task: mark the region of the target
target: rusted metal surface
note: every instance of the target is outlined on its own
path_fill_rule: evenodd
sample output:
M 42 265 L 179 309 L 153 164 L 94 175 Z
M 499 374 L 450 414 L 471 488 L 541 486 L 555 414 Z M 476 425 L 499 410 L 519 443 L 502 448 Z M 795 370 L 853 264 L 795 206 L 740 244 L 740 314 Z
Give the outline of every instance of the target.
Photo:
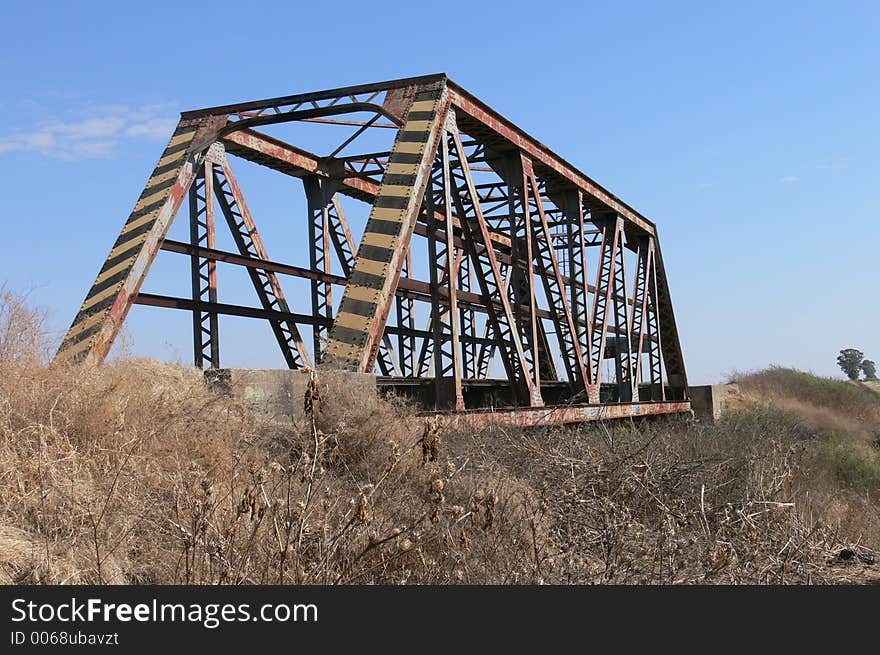
M 146 186 L 132 210 L 63 341 L 56 356 L 59 361 L 77 361 L 102 362 L 107 355 L 124 321 L 166 234 L 194 179 L 198 167 L 202 165 L 207 148 L 199 151 L 194 144 L 209 138 L 224 121 L 225 117 L 208 116 L 194 119 L 181 119 Z
M 215 248 L 215 215 L 213 197 L 213 168 L 215 161 L 209 150 L 204 166 L 200 169 L 195 182 L 190 189 L 189 203 L 190 215 L 190 235 L 191 243 L 209 250 Z M 194 366 L 198 368 L 220 368 L 219 341 L 219 325 L 218 316 L 215 312 L 193 311 Z M 202 256 L 198 249 L 191 251 L 191 289 L 193 298 L 212 303 L 217 303 L 217 263 L 214 259 Z
M 446 429 L 473 431 L 495 426 L 528 428 L 539 426 L 560 425 L 655 416 L 691 415 L 691 407 L 689 401 L 667 401 L 646 403 L 622 403 L 598 405 L 572 405 L 550 406 L 539 408 L 517 408 L 488 410 L 472 410 L 453 412 L 422 412 L 419 417 L 440 416 Z
M 186 112 L 57 353 L 59 359 L 102 361 L 132 304 L 192 311 L 194 363 L 202 368 L 219 366 L 221 316 L 241 316 L 269 322 L 288 367 L 320 366 L 382 375 L 380 379 L 431 390 L 426 406 L 453 410 L 452 419 L 475 427 L 495 421 L 507 425 L 535 425 L 688 412 L 686 372 L 655 224 L 442 74 L 292 95 Z M 307 262 L 271 261 L 227 157 L 242 158 L 302 180 L 309 210 L 291 226 L 309 245 Z M 159 251 L 190 257 L 192 298 L 179 298 L 139 291 L 152 261 Z M 282 123 L 319 123 L 339 136 L 320 154 L 259 131 Z M 258 306 L 218 302 L 218 267 L 242 266 L 252 280 Z M 190 244 L 166 239 L 167 229 L 188 196 L 191 223 Z M 346 218 L 352 198 L 370 205 L 365 232 L 357 241 Z M 238 253 L 219 250 L 215 242 L 215 201 L 231 231 Z M 311 292 L 307 298 L 285 297 L 281 275 L 308 279 Z M 367 134 L 393 137 L 384 149 L 374 137 L 370 149 L 359 147 Z M 298 330 L 304 324 L 312 336 L 308 347 Z

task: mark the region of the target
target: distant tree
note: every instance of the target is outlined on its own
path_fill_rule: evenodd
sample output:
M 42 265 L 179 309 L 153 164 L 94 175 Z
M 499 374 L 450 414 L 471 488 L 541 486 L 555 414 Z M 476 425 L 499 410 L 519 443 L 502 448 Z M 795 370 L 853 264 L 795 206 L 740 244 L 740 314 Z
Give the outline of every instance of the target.
M 864 359 L 861 364 L 861 369 L 864 375 L 866 380 L 876 380 L 876 367 L 875 363 L 871 360 Z
M 864 355 L 861 351 L 853 348 L 847 348 L 841 350 L 837 359 L 837 363 L 850 380 L 854 380 L 858 379 Z

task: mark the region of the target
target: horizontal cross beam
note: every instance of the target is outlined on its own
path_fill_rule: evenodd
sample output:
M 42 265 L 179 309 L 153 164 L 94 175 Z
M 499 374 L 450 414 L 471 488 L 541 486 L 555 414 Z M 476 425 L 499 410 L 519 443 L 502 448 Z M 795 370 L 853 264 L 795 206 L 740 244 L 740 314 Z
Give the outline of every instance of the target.
M 185 298 L 149 293 L 140 293 L 134 298 L 134 303 L 140 305 L 202 312 L 258 319 L 289 321 L 307 325 L 314 325 L 318 324 L 329 325 L 332 320 L 322 316 L 273 310 L 215 302 L 199 301 Z M 407 336 L 430 338 L 431 333 L 425 330 L 404 328 L 388 325 L 385 332 L 394 335 L 400 334 Z M 476 337 L 461 337 L 466 341 L 478 344 L 488 345 L 494 343 L 492 339 Z

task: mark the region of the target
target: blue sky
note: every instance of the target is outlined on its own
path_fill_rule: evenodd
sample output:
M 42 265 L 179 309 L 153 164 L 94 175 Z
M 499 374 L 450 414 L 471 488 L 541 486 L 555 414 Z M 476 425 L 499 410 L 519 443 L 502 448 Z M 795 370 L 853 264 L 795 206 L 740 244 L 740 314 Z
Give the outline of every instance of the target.
M 7 27 L 0 45 L 0 179 L 4 232 L 0 279 L 51 309 L 51 328 L 64 332 L 161 152 L 180 110 L 304 91 L 442 71 L 657 222 L 691 382 L 715 382 L 730 372 L 780 363 L 836 376 L 836 351 L 850 345 L 880 359 L 880 304 L 876 290 L 880 236 L 880 84 L 880 3 L 740 2 L 715 3 L 477 2 L 411 3 L 404 7 L 371 3 L 130 3 L 37 3 L 6 1 L 0 7 L 0 23 Z M 299 183 L 277 175 L 266 181 L 246 166 L 238 174 L 276 260 L 296 260 L 304 236 L 288 229 L 300 210 Z M 136 306 L 131 315 L 126 337 L 133 352 L 189 361 L 188 315 Z M 227 365 L 276 365 L 269 329 L 241 319 L 228 319 L 223 328 L 231 337 Z M 144 290 L 163 289 L 176 269 L 157 265 Z

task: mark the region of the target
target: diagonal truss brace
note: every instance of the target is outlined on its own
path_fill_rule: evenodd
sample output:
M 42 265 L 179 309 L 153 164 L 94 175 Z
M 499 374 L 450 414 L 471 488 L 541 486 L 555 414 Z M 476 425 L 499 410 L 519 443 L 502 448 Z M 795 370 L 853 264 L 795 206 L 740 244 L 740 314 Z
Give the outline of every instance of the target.
M 588 379 L 581 349 L 572 315 L 565 292 L 565 287 L 553 244 L 536 177 L 530 160 L 524 157 L 522 161 L 527 187 L 528 198 L 534 203 L 537 209 L 537 217 L 529 216 L 534 256 L 556 328 L 556 332 L 563 360 L 572 386 L 578 391 L 589 393 Z
M 225 116 L 181 120 L 114 244 L 55 356 L 57 361 L 68 362 L 80 361 L 101 362 L 106 356 L 133 303 L 153 260 L 203 161 L 206 152 L 196 145 L 215 131 L 226 119 Z
M 224 157 L 221 163 L 214 167 L 214 182 L 215 192 L 222 212 L 229 226 L 237 247 L 242 255 L 266 262 L 270 259 L 239 186 L 227 159 Z M 306 348 L 295 322 L 288 320 L 270 319 L 270 324 L 289 368 L 296 369 L 303 368 L 310 365 Z M 264 310 L 291 313 L 276 273 L 268 270 L 249 267 L 247 270 Z
M 450 178 L 453 184 L 452 193 L 463 229 L 465 245 L 472 262 L 492 327 L 494 336 L 499 345 L 505 369 L 516 393 L 532 406 L 544 405 L 539 390 L 534 384 L 521 342 L 517 337 L 514 317 L 492 244 L 487 223 L 483 216 L 471 174 L 467 165 L 460 135 L 453 117 L 448 122 L 448 139 L 452 174 Z M 500 312 L 496 307 L 496 302 L 500 307 Z
M 597 404 L 600 400 L 599 392 L 602 379 L 602 364 L 604 359 L 608 329 L 608 309 L 613 300 L 616 252 L 622 248 L 623 230 L 623 221 L 618 217 L 601 221 L 602 237 L 599 258 L 599 265 L 592 317 L 591 340 L 591 377 L 594 383 L 590 402 Z

